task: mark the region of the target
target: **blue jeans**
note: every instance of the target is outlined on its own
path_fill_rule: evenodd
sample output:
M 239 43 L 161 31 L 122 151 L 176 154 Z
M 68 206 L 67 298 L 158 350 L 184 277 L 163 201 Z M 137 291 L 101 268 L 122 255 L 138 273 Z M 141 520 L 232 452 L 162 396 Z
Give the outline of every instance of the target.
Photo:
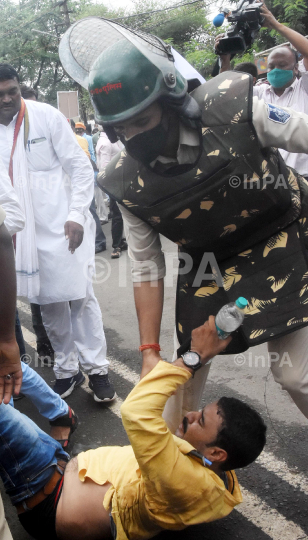
M 26 397 L 30 399 L 37 408 L 41 415 L 52 421 L 68 413 L 68 404 L 57 394 L 51 388 L 38 373 L 22 361 L 23 380 L 22 383 L 21 391 Z
M 3 481 L 6 492 L 10 497 L 12 504 L 16 504 L 32 496 L 44 487 L 53 473 L 58 460 L 69 461 L 69 456 L 62 448 L 60 444 L 44 432 L 38 428 L 38 426 L 27 417 L 9 405 L 0 404 L 0 475 Z
M 96 251 L 102 250 L 106 248 L 106 238 L 101 225 L 100 220 L 97 214 L 95 204 L 95 198 L 93 198 L 89 209 L 95 221 L 96 225 L 96 229 L 95 246 Z

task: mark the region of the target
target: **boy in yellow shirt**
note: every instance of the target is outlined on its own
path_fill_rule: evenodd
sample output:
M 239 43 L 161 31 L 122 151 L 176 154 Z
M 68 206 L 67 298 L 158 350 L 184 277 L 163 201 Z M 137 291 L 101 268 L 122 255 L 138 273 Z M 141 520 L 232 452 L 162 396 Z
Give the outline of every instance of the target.
M 0 449 L 1 475 L 7 491 L 16 507 L 21 523 L 34 538 L 70 540 L 98 540 L 133 540 L 151 538 L 164 529 L 180 530 L 190 525 L 212 521 L 226 516 L 243 500 L 233 468 L 244 467 L 256 459 L 264 447 L 266 427 L 258 413 L 237 399 L 224 397 L 196 412 L 188 413 L 173 436 L 161 416 L 167 399 L 199 369 L 227 346 L 231 338 L 219 340 L 213 316 L 206 323 L 192 332 L 192 349 L 172 364 L 162 361 L 144 360 L 141 380 L 129 395 L 121 408 L 123 423 L 131 444 L 125 447 L 103 447 L 80 454 L 66 466 L 68 457 L 56 443 L 31 423 L 31 429 L 17 411 L 0 408 L 0 434 L 12 451 L 9 456 Z M 11 440 L 9 426 L 21 434 L 18 440 Z M 12 454 L 16 456 L 22 475 L 16 472 L 16 467 L 11 458 Z M 14 478 L 14 487 L 8 482 L 7 477 Z

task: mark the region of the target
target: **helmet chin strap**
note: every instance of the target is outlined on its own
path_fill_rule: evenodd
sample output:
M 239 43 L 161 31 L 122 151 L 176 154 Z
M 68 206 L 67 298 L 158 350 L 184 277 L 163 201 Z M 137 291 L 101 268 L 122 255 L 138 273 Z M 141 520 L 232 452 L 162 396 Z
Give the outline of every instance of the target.
M 200 108 L 195 99 L 187 93 L 181 103 L 177 103 L 173 101 L 169 101 L 168 99 L 164 99 L 164 103 L 166 104 L 168 108 L 173 109 L 180 118 L 181 122 L 187 127 L 194 129 L 198 129 L 200 127 L 202 119 L 202 113 Z
M 105 127 L 104 125 L 104 130 L 107 136 L 111 143 L 116 143 L 119 139 L 119 138 L 116 133 L 113 127 Z

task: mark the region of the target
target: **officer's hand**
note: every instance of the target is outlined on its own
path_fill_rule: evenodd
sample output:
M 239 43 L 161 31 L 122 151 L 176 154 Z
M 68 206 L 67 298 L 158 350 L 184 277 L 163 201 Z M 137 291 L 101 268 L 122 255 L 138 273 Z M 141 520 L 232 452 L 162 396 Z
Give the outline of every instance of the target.
M 191 336 L 192 337 L 190 350 L 196 352 L 200 355 L 201 359 L 201 363 L 204 364 L 210 360 L 210 359 L 219 354 L 225 349 L 232 339 L 231 336 L 224 340 L 219 339 L 216 328 L 214 316 L 210 316 L 208 320 L 201 326 L 193 330 Z
M 260 10 L 262 15 L 264 18 L 264 20 L 262 26 L 271 29 L 277 29 L 277 27 L 279 24 L 277 20 L 266 6 L 264 2 L 263 1 L 263 5 Z
M 0 405 L 3 400 L 5 404 L 9 403 L 11 397 L 14 391 L 17 395 L 20 391 L 22 380 L 22 372 L 20 358 L 20 353 L 18 345 L 15 339 L 13 341 L 7 342 L 0 342 Z
M 69 244 L 68 248 L 71 253 L 73 254 L 77 248 L 81 245 L 83 239 L 84 231 L 84 227 L 79 224 L 75 222 L 71 221 L 67 221 L 64 226 L 65 237 L 69 240 Z

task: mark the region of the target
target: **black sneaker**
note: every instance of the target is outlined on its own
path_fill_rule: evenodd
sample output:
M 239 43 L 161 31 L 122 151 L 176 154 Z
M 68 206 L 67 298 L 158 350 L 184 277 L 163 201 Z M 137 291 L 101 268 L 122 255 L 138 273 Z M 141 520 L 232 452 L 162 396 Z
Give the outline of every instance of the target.
M 122 239 L 122 241 L 120 245 L 121 251 L 124 251 L 128 249 L 128 245 L 126 241 L 126 239 Z
M 38 357 L 42 365 L 44 365 L 50 367 L 54 365 L 54 351 L 49 341 L 45 341 L 47 342 L 38 342 L 37 345 L 37 351 Z
M 55 384 L 53 388 L 54 392 L 60 395 L 61 398 L 65 398 L 67 397 L 73 392 L 74 388 L 80 386 L 85 381 L 85 377 L 81 371 L 79 371 L 78 374 L 72 377 L 61 379 L 57 379 Z
M 109 380 L 108 374 L 104 375 L 95 374 L 93 375 L 89 375 L 89 387 L 94 393 L 94 400 L 97 402 L 108 402 L 114 400 L 117 396 L 113 386 Z

